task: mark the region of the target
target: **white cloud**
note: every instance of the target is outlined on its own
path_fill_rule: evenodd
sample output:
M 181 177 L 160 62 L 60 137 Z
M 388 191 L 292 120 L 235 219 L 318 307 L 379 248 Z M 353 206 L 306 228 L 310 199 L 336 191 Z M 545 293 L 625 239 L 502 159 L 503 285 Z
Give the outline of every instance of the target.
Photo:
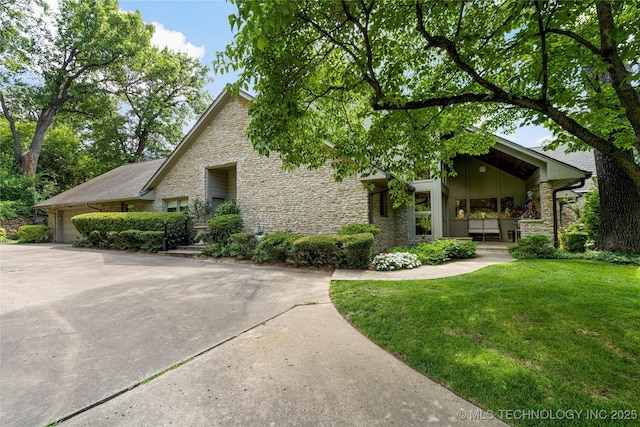
M 155 45 L 161 48 L 167 47 L 169 50 L 186 53 L 189 56 L 200 60 L 204 57 L 205 51 L 205 46 L 195 46 L 191 43 L 186 41 L 186 37 L 182 32 L 166 29 L 160 22 L 152 22 L 155 28 L 155 31 L 151 41 Z

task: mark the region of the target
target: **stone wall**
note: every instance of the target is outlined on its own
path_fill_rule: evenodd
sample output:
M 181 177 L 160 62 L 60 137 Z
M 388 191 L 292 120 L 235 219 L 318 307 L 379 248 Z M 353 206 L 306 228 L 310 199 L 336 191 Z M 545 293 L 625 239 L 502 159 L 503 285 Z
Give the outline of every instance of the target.
M 541 182 L 538 188 L 539 200 L 538 210 L 540 217 L 539 219 L 524 220 L 520 220 L 521 237 L 528 237 L 534 235 L 544 235 L 550 238 L 553 243 L 554 239 L 554 229 L 553 206 L 553 192 L 551 186 L 546 182 Z
M 303 167 L 290 172 L 284 171 L 279 157 L 273 152 L 270 157 L 259 156 L 245 136 L 250 117 L 247 112 L 249 103 L 245 99 L 234 97 L 220 111 L 178 160 L 156 188 L 156 198 L 152 210 L 162 211 L 164 199 L 187 197 L 191 200 L 197 197 L 205 198 L 208 169 L 223 167 L 236 168 L 236 202 L 240 209 L 246 231 L 254 231 L 258 226 L 266 233 L 289 230 L 305 234 L 317 234 L 334 233 L 342 226 L 351 223 L 368 223 L 369 198 L 367 190 L 356 177 L 351 177 L 338 184 L 332 177 L 333 170 L 327 166 L 314 171 Z
M 11 238 L 17 235 L 18 228 L 23 225 L 30 225 L 34 224 L 33 218 L 30 214 L 29 216 L 19 216 L 13 219 L 4 219 L 0 220 L 0 228 L 4 228 L 7 233 L 7 237 Z

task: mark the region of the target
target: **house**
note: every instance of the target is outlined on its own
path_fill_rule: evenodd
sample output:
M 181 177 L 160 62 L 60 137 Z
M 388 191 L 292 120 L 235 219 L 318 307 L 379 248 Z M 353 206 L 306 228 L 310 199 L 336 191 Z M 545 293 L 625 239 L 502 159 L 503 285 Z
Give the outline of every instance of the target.
M 135 163 L 126 164 L 101 175 L 69 190 L 59 194 L 34 206 L 34 208 L 49 210 L 48 224 L 53 234 L 53 242 L 70 242 L 81 237 L 71 222 L 72 217 L 83 213 L 98 212 L 111 212 L 144 211 L 149 209 L 155 198 L 153 191 L 145 191 L 141 189 L 162 164 L 165 158 Z
M 470 223 L 493 224 L 490 237 L 505 241 L 515 238 L 515 211 L 527 201 L 527 192 L 532 192 L 537 209 L 536 217 L 520 222 L 523 235 L 539 234 L 554 235 L 557 215 L 554 202 L 557 192 L 585 182 L 590 173 L 543 154 L 500 138 L 487 154 L 480 156 L 459 155 L 454 162 L 457 177 L 434 179 L 428 176 L 407 184 L 415 199 L 415 206 L 394 209 L 387 190 L 388 176 L 383 173 L 368 177 L 353 176 L 337 183 L 333 178 L 333 170 L 328 166 L 312 170 L 303 167 L 293 171 L 285 171 L 277 154 L 266 157 L 259 155 L 245 135 L 250 120 L 248 109 L 252 96 L 242 92 L 236 97 L 225 91 L 219 95 L 166 160 L 153 163 L 129 186 L 128 199 L 106 200 L 104 195 L 94 197 L 81 208 L 83 202 L 68 193 L 81 189 L 84 195 L 91 189 L 84 188 L 89 182 L 41 203 L 38 207 L 61 210 L 66 207 L 63 219 L 82 209 L 116 209 L 119 201 L 121 210 L 126 210 L 123 204 L 133 200 L 135 210 L 164 211 L 181 210 L 197 197 L 206 200 L 214 207 L 227 200 L 235 200 L 240 208 L 246 231 L 271 232 L 289 230 L 306 234 L 334 233 L 344 225 L 352 223 L 374 223 L 382 229 L 376 240 L 376 250 L 382 250 L 391 246 L 442 237 L 469 237 Z M 69 235 L 61 219 L 51 227 L 62 226 L 64 231 L 55 233 L 56 241 L 67 241 Z M 119 168 L 94 180 L 114 180 L 116 175 L 133 171 Z

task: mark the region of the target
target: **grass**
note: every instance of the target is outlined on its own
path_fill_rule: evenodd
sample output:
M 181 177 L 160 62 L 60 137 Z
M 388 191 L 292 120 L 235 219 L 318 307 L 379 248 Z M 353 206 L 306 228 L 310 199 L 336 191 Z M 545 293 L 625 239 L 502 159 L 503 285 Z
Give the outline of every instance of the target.
M 567 419 L 507 419 L 509 410 L 584 411 L 579 426 L 628 425 L 640 420 L 640 268 L 592 261 L 562 260 L 522 260 L 512 263 L 493 266 L 468 275 L 435 280 L 411 281 L 337 281 L 332 283 L 331 298 L 342 315 L 371 339 L 394 354 L 410 366 L 485 409 L 490 410 L 512 425 L 565 425 Z M 606 415 L 606 420 L 596 418 L 593 412 L 587 420 L 587 411 L 599 411 L 598 416 Z M 622 415 L 623 420 L 612 420 L 613 415 Z

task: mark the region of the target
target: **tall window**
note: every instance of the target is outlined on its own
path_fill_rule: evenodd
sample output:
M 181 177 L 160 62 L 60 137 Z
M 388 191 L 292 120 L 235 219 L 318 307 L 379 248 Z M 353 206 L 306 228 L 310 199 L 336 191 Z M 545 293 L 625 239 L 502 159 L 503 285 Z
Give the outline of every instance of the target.
M 415 192 L 415 235 L 424 235 L 428 236 L 432 235 L 432 208 L 431 191 Z
M 188 198 L 177 198 L 175 199 L 169 199 L 165 200 L 165 208 L 166 212 L 181 212 L 186 210 L 188 206 Z

